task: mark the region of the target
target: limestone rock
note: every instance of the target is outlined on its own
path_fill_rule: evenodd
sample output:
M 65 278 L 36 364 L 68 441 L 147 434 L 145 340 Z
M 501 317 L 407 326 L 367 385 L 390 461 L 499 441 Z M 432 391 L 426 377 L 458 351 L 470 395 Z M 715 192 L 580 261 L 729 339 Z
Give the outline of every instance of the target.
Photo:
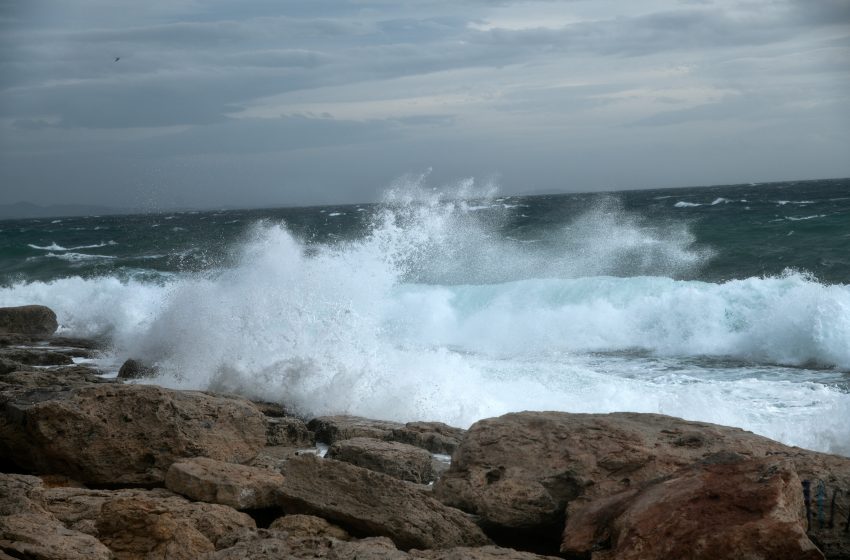
M 168 489 L 197 501 L 227 505 L 238 510 L 268 508 L 275 504 L 274 489 L 282 483 L 283 478 L 280 474 L 264 469 L 199 457 L 173 463 L 168 470 L 165 479 L 165 484 Z
M 250 516 L 223 505 L 188 501 L 184 498 L 165 489 L 145 490 L 141 489 L 98 490 L 66 487 L 45 490 L 43 499 L 44 507 L 67 527 L 95 536 L 99 535 L 97 526 L 104 504 L 120 499 L 125 505 L 137 501 L 148 506 L 153 506 L 157 511 L 167 512 L 170 518 L 189 525 L 200 533 L 217 548 L 223 548 L 237 539 L 244 531 L 255 529 L 256 524 Z
M 389 439 L 423 448 L 433 453 L 451 455 L 457 447 L 465 434 L 465 430 L 439 422 L 409 422 L 402 427 L 392 429 Z
M 338 415 L 336 416 L 325 416 L 312 419 L 307 425 L 310 430 L 315 432 L 316 440 L 330 445 L 338 441 L 358 437 L 368 437 L 376 439 L 387 439 L 394 429 L 403 428 L 402 424 L 396 422 L 375 420 L 349 415 Z
M 39 305 L 29 305 L 17 307 L 0 307 L 0 333 L 16 333 L 30 335 L 51 335 L 57 330 L 58 326 L 56 315 L 50 308 Z
M 108 384 L 26 389 L 19 387 L 0 392 L 0 455 L 7 454 L 16 464 L 35 472 L 60 472 L 84 483 L 97 484 L 161 484 L 169 466 L 181 458 L 200 456 L 235 462 L 249 461 L 265 443 L 265 417 L 247 401 L 235 398 L 218 397 L 196 392 L 170 390 L 154 386 Z M 15 376 L 22 372 L 15 372 L 4 377 Z
M 805 560 L 823 559 L 823 555 L 807 537 L 801 483 L 790 460 L 772 457 L 752 459 L 729 453 L 721 453 L 641 488 L 600 499 L 570 515 L 566 525 L 561 551 L 567 555 L 590 556 L 595 560 L 660 560 L 672 558 L 689 558 L 695 560 L 736 560 L 740 558 L 763 560 L 782 558 Z
M 390 537 L 401 549 L 418 548 L 441 548 L 490 544 L 482 531 L 461 512 L 445 506 L 428 496 L 411 488 L 405 483 L 389 476 L 339 461 L 303 455 L 291 459 L 285 463 L 283 471 L 284 481 L 277 493 L 280 504 L 287 513 L 301 513 L 317 515 L 361 534 Z
M 37 513 L 22 513 L 0 517 L 0 551 L 15 558 L 24 558 L 28 560 L 111 560 L 113 555 L 107 547 L 92 536 L 68 529 L 51 516 Z
M 435 497 L 447 504 L 481 516 L 482 523 L 496 534 L 512 534 L 517 538 L 536 538 L 558 542 L 565 516 L 594 500 L 627 490 L 658 477 L 665 476 L 717 452 L 728 451 L 751 457 L 780 454 L 791 459 L 801 479 L 824 480 L 833 488 L 850 487 L 850 459 L 821 454 L 787 446 L 742 430 L 652 414 L 623 413 L 605 414 L 574 414 L 555 412 L 522 412 L 480 421 L 471 427 L 454 456 L 451 467 L 435 484 Z M 815 528 L 815 536 L 821 544 L 832 535 Z M 829 541 L 839 555 L 846 545 L 834 539 Z
M 350 540 L 349 534 L 344 530 L 319 517 L 308 515 L 293 514 L 278 518 L 269 525 L 269 529 L 285 531 L 289 534 L 296 537 L 331 537 L 340 540 Z
M 315 436 L 307 427 L 303 421 L 295 417 L 271 417 L 267 419 L 267 445 L 274 446 L 313 447 L 315 443 Z
M 346 462 L 400 479 L 420 484 L 429 482 L 432 478 L 431 454 L 424 449 L 403 443 L 382 441 L 370 438 L 358 437 L 335 442 L 330 448 L 327 457 Z

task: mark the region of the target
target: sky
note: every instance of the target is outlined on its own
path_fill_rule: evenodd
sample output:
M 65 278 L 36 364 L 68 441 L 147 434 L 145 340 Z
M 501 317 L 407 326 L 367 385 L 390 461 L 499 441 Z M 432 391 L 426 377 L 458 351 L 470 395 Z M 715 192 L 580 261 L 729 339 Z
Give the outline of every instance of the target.
M 404 177 L 428 174 L 428 184 L 439 187 L 472 178 L 478 186 L 494 184 L 505 194 L 613 190 L 850 176 L 850 1 L 846 0 L 414 0 L 144 0 L 0 0 L 0 204 L 26 201 L 41 204 L 95 204 L 126 207 L 242 207 L 369 202 Z

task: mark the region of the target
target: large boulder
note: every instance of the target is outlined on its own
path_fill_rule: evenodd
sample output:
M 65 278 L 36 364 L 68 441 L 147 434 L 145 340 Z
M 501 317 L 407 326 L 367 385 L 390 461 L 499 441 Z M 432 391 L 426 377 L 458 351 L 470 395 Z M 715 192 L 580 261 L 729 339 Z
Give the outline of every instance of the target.
M 267 446 L 313 447 L 315 444 L 315 437 L 313 433 L 309 431 L 305 423 L 298 418 L 289 416 L 280 416 L 276 417 L 267 417 Z
M 447 504 L 481 516 L 481 521 L 494 535 L 509 536 L 508 541 L 530 539 L 557 544 L 567 516 L 594 500 L 634 488 L 645 482 L 667 475 L 718 452 L 728 451 L 751 457 L 778 455 L 790 458 L 800 479 L 825 481 L 829 488 L 850 488 L 850 459 L 793 448 L 739 429 L 651 414 L 624 413 L 604 414 L 575 414 L 556 412 L 522 412 L 480 421 L 471 427 L 454 455 L 451 467 L 435 485 L 434 496 Z M 846 547 L 829 532 L 814 526 L 813 537 L 822 545 L 829 558 L 829 546 L 839 554 Z
M 20 386 L 6 387 L 0 394 L 0 455 L 6 455 L 16 464 L 33 472 L 50 473 L 59 472 L 85 483 L 102 485 L 133 484 L 161 484 L 170 465 L 183 458 L 202 456 L 232 462 L 244 462 L 253 458 L 266 442 L 265 417 L 246 400 L 186 391 L 175 391 L 154 386 L 111 384 L 24 388 Z M 4 380 L 21 372 L 3 376 Z
M 336 442 L 330 448 L 327 457 L 343 461 L 404 480 L 420 484 L 426 483 L 432 480 L 432 460 L 429 452 L 421 448 L 397 442 L 390 442 L 367 438 L 359 437 Z
M 278 473 L 265 469 L 224 462 L 202 457 L 198 457 L 173 463 L 168 470 L 165 479 L 166 488 L 197 501 L 227 505 L 239 510 L 268 508 L 275 504 L 274 490 L 283 482 L 283 477 Z
M 388 439 L 394 429 L 399 429 L 404 427 L 401 423 L 389 421 L 375 420 L 349 415 L 315 417 L 307 425 L 308 429 L 314 432 L 317 441 L 325 443 L 329 445 L 339 441 L 356 437 L 368 437 L 376 439 Z
M 120 379 L 138 379 L 155 377 L 157 374 L 157 369 L 153 366 L 147 364 L 142 361 L 130 358 L 126 360 L 119 369 L 117 376 Z
M 400 548 L 447 548 L 457 546 L 475 546 L 489 544 L 489 539 L 461 512 L 446 506 L 392 477 L 339 461 L 307 455 L 290 458 L 283 466 L 284 483 L 278 489 L 278 502 L 287 513 L 301 513 L 320 516 L 358 534 L 389 537 Z
M 53 334 L 58 328 L 57 316 L 50 308 L 39 305 L 28 305 L 17 307 L 0 307 L 0 333 L 12 333 L 29 335 L 48 336 Z
M 780 558 L 818 560 L 824 556 L 805 534 L 806 522 L 801 483 L 790 460 L 774 457 L 747 459 L 735 454 L 721 453 L 638 489 L 630 490 L 594 501 L 584 508 L 571 514 L 566 524 L 561 552 L 571 556 L 591 557 L 595 560 L 664 560 L 672 558 L 689 558 L 695 560 L 770 560 Z

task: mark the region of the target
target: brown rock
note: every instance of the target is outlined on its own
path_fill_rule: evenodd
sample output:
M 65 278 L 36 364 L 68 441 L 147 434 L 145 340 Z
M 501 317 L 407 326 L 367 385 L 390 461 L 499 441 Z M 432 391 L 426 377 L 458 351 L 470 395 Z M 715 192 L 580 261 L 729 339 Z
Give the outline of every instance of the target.
M 272 446 L 313 447 L 315 444 L 315 436 L 307 427 L 303 421 L 294 417 L 271 417 L 267 419 L 267 445 Z
M 97 522 L 97 531 L 101 541 L 108 546 L 118 560 L 194 560 L 214 551 L 214 545 L 189 522 L 183 519 L 175 518 L 169 510 L 160 506 L 153 500 L 126 498 L 119 498 L 105 502 L 102 507 Z
M 432 478 L 431 454 L 423 449 L 402 443 L 382 441 L 370 438 L 358 437 L 335 442 L 330 448 L 326 456 L 401 479 L 420 484 L 429 482 Z
M 308 515 L 293 514 L 281 517 L 272 522 L 269 527 L 270 530 L 279 530 L 284 531 L 295 537 L 331 537 L 340 540 L 350 540 L 350 536 L 346 531 L 339 527 L 330 523 L 319 517 Z
M 409 487 L 403 482 L 391 477 L 339 461 L 306 455 L 292 458 L 283 467 L 284 482 L 278 491 L 279 503 L 287 513 L 305 513 L 319 516 L 364 535 L 387 536 L 401 548 L 441 548 L 489 544 L 487 539 L 476 525 L 460 512 L 441 504 L 432 498 Z
M 394 429 L 403 428 L 402 424 L 396 422 L 375 420 L 349 415 L 338 415 L 336 416 L 325 416 L 312 419 L 307 425 L 309 429 L 315 433 L 316 440 L 330 445 L 338 441 L 358 437 L 368 437 L 376 439 L 388 439 Z
M 95 484 L 161 484 L 169 465 L 182 458 L 200 456 L 235 462 L 249 461 L 265 443 L 265 418 L 247 401 L 235 398 L 217 397 L 197 392 L 177 391 L 152 386 L 106 384 L 24 390 L 19 387 L 0 393 L 0 454 L 7 453 L 17 464 L 34 472 L 61 472 L 84 483 Z M 22 372 L 15 372 L 3 377 L 16 376 Z
M 96 536 L 98 535 L 97 523 L 104 505 L 115 500 L 120 500 L 126 503 L 137 501 L 143 504 L 153 505 L 159 511 L 167 511 L 171 518 L 190 525 L 201 534 L 217 548 L 227 546 L 238 538 L 244 531 L 255 529 L 256 525 L 252 518 L 227 506 L 189 501 L 182 497 L 164 489 L 145 490 L 141 489 L 97 490 L 65 487 L 49 489 L 44 492 L 44 507 L 67 527 Z
M 547 556 L 542 556 L 534 553 L 518 551 L 513 549 L 494 546 L 486 546 L 477 548 L 461 547 L 443 550 L 411 551 L 411 558 L 422 558 L 432 560 L 558 560 L 557 557 Z
M 561 551 L 566 554 L 602 560 L 664 560 L 672 558 L 689 558 L 695 560 L 769 560 L 783 558 L 820 560 L 824 556 L 806 536 L 801 483 L 790 460 L 771 457 L 745 460 L 741 455 L 722 453 L 640 488 L 597 500 L 570 515 L 566 525 Z
M 423 448 L 433 453 L 451 455 L 460 443 L 466 431 L 440 422 L 409 422 L 402 427 L 392 429 L 389 439 Z
M 0 552 L 16 558 L 59 560 L 107 559 L 113 557 L 108 549 L 91 536 L 71 529 L 67 528 L 48 511 L 43 506 L 45 489 L 41 479 L 32 476 L 9 474 L 0 474 Z
M 330 560 L 405 560 L 409 558 L 407 554 L 396 549 L 391 540 L 382 537 L 348 541 L 340 540 L 330 537 L 295 537 L 282 531 L 272 530 L 259 530 L 250 538 L 244 539 L 231 548 L 221 550 L 211 556 L 209 560 L 242 560 L 246 559 L 257 560 L 306 559 L 320 558 Z
M 122 365 L 119 370 L 117 376 L 120 379 L 135 379 L 156 377 L 157 372 L 156 368 L 135 359 L 127 359 Z
M 275 504 L 274 490 L 283 482 L 283 477 L 278 473 L 263 469 L 199 457 L 173 463 L 168 470 L 165 479 L 165 484 L 168 489 L 197 501 L 227 505 L 239 510 L 268 508 Z
M 825 480 L 830 488 L 850 487 L 850 459 L 821 454 L 787 446 L 739 429 L 651 414 L 624 413 L 606 414 L 575 414 L 552 412 L 523 412 L 480 421 L 471 427 L 454 456 L 451 467 L 435 485 L 435 497 L 447 504 L 480 515 L 483 523 L 495 533 L 510 534 L 512 538 L 533 538 L 549 542 L 558 542 L 565 514 L 582 507 L 592 500 L 633 488 L 644 482 L 667 475 L 717 452 L 728 451 L 754 457 L 779 454 L 792 460 L 801 479 Z M 842 554 L 848 545 L 817 528 L 812 532 L 827 554 Z
M 39 305 L 30 305 L 17 307 L 6 307 L 0 308 L 0 333 L 15 333 L 31 335 L 52 335 L 58 327 L 58 323 L 55 313 L 47 307 Z

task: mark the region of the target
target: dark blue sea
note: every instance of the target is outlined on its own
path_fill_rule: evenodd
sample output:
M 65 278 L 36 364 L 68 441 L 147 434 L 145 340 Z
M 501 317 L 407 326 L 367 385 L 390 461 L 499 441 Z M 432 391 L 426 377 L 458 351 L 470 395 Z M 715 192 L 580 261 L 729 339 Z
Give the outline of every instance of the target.
M 527 409 L 584 412 L 632 411 L 655 412 L 741 427 L 793 445 L 850 455 L 850 179 L 589 194 L 506 196 L 480 189 L 471 181 L 435 190 L 414 179 L 387 192 L 382 203 L 325 207 L 175 212 L 142 215 L 70 217 L 0 221 L 0 305 L 45 304 L 56 310 L 64 334 L 106 337 L 111 349 L 95 364 L 111 373 L 129 356 L 157 363 L 162 385 L 231 391 L 282 402 L 307 414 L 346 413 L 397 420 L 440 420 L 463 427 L 482 417 Z

